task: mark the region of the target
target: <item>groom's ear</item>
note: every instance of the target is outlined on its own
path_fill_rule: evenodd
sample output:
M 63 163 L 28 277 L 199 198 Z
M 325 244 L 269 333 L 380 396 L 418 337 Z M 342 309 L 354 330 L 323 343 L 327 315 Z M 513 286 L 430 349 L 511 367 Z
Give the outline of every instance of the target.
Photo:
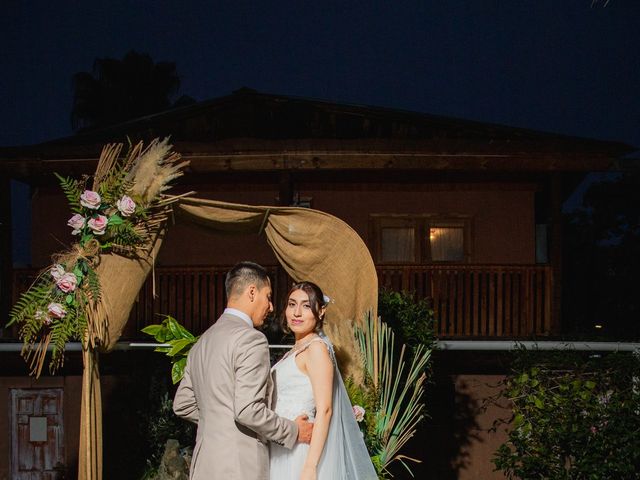
M 250 284 L 245 291 L 249 298 L 251 302 L 253 302 L 255 298 L 257 292 L 257 288 L 256 285 L 252 284 Z

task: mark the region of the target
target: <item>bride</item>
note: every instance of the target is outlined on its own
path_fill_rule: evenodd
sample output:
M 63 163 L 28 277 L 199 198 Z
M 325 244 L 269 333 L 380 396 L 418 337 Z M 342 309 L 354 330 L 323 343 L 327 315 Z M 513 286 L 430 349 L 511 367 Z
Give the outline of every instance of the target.
M 361 433 L 354 416 L 336 361 L 332 345 L 322 331 L 323 320 L 327 304 L 320 288 L 311 282 L 302 282 L 294 285 L 289 292 L 282 326 L 295 336 L 295 345 L 272 369 L 275 386 L 274 410 L 279 416 L 294 419 L 301 414 L 307 414 L 315 424 L 310 445 L 298 443 L 291 451 L 275 443 L 270 443 L 270 478 L 274 480 L 373 480 L 378 478 L 368 453 Z

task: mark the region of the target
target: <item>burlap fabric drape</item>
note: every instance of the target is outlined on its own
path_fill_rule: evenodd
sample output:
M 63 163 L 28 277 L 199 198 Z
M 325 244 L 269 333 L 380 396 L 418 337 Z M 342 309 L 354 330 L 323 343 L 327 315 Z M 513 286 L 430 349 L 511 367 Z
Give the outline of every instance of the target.
M 153 266 L 156 257 L 164 236 L 164 228 L 154 234 L 150 247 L 147 251 L 140 251 L 135 259 L 111 253 L 101 255 L 96 271 L 101 281 L 101 301 L 93 306 L 89 314 L 92 320 L 85 341 L 85 349 L 83 353 L 83 375 L 78 472 L 78 480 L 101 480 L 103 468 L 102 447 L 102 412 L 100 378 L 98 362 L 98 351 L 111 351 L 120 337 L 139 292 Z
M 353 332 L 353 323 L 362 321 L 367 313 L 377 314 L 377 274 L 370 254 L 366 246 L 356 232 L 342 220 L 323 212 L 304 208 L 284 207 L 252 206 L 192 198 L 182 198 L 175 206 L 181 216 L 212 229 L 229 232 L 264 233 L 278 260 L 292 278 L 297 281 L 308 280 L 318 284 L 333 301 L 326 313 L 325 330 L 336 347 L 339 362 L 345 376 L 352 376 L 359 381 L 362 373 L 360 362 L 356 356 L 358 351 Z M 245 259 L 252 259 L 248 251 Z M 233 258 L 230 263 L 240 260 Z

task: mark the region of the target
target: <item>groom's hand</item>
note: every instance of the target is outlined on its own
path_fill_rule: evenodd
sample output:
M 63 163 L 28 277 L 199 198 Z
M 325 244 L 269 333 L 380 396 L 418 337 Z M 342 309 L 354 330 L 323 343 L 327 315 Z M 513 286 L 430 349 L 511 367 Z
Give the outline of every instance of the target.
M 308 416 L 305 414 L 299 416 L 294 420 L 298 427 L 298 437 L 297 441 L 300 443 L 304 443 L 309 444 L 311 440 L 312 433 L 313 427 L 313 423 L 308 422 Z

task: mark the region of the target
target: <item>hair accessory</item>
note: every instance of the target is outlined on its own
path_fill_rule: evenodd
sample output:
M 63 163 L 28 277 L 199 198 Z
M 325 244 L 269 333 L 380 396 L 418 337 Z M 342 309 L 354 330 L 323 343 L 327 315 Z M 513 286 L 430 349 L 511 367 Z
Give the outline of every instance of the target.
M 323 295 L 323 301 L 325 305 L 326 305 L 332 302 L 332 300 L 329 296 L 325 295 Z

